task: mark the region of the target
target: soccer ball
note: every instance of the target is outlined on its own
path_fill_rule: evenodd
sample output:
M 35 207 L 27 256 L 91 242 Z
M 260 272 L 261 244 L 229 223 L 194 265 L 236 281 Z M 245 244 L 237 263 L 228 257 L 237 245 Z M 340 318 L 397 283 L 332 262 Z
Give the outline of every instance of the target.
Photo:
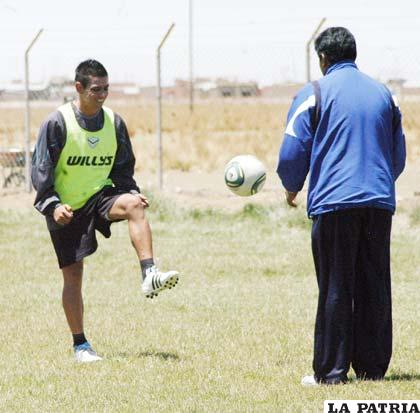
M 250 196 L 255 194 L 263 188 L 266 178 L 266 169 L 262 162 L 252 155 L 239 155 L 230 160 L 225 167 L 224 176 L 225 182 L 228 188 L 235 194 L 241 196 Z

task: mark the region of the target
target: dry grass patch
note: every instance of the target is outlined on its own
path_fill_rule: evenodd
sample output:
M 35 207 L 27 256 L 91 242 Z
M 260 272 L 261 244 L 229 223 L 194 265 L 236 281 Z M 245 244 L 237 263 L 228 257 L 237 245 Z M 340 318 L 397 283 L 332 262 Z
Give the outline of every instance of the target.
M 223 99 L 216 101 L 197 102 L 192 113 L 190 113 L 188 104 L 163 103 L 163 134 L 165 167 L 188 171 L 194 168 L 207 171 L 211 171 L 224 164 L 230 157 L 240 153 L 252 153 L 259 157 L 270 167 L 274 167 L 279 146 L 282 139 L 289 103 L 272 103 L 256 99 L 248 100 Z M 137 156 L 140 160 L 139 167 L 156 168 L 157 159 L 156 128 L 156 105 L 154 101 L 118 100 L 109 100 L 107 104 L 125 119 Z M 23 106 L 15 108 L 2 107 L 0 114 L 0 147 L 23 147 L 24 137 L 24 110 Z M 420 155 L 420 121 L 417 115 L 420 109 L 420 103 L 402 103 L 403 120 L 407 138 L 407 146 L 410 159 L 417 159 Z M 33 145 L 36 139 L 38 128 L 49 112 L 55 109 L 56 104 L 52 102 L 43 105 L 33 102 L 31 110 L 31 137 Z

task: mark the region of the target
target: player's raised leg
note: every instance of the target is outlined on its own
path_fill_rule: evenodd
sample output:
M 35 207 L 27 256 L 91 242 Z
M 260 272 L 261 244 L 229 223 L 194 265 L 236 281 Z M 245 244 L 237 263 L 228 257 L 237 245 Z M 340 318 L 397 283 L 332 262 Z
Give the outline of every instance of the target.
M 135 249 L 139 259 L 141 267 L 143 280 L 142 289 L 147 298 L 152 298 L 157 295 L 160 291 L 174 287 L 178 283 L 179 276 L 177 271 L 160 272 L 154 263 L 153 257 L 152 236 L 150 226 L 146 217 L 145 210 L 148 206 L 147 198 L 141 194 L 134 195 L 132 194 L 126 194 L 119 196 L 110 209 L 108 214 L 109 220 L 115 220 L 126 219 L 128 223 L 129 232 L 132 244 Z

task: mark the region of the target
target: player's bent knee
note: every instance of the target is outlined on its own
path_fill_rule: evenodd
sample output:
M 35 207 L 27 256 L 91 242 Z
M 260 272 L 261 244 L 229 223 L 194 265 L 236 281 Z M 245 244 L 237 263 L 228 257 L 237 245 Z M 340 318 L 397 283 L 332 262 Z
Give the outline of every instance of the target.
M 143 216 L 144 214 L 144 207 L 139 197 L 131 194 L 129 198 L 127 198 L 125 208 L 128 216 L 135 214 L 139 214 L 139 211 Z

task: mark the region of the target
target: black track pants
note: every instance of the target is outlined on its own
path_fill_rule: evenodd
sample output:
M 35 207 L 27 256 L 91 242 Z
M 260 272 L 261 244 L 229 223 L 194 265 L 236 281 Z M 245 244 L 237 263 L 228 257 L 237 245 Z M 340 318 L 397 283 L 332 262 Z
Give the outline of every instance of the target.
M 369 379 L 381 379 L 385 374 L 392 354 L 392 318 L 390 268 L 390 240 L 392 213 L 386 210 L 373 208 L 357 208 L 323 214 L 313 218 L 312 237 L 312 248 L 319 290 L 319 296 L 315 329 L 313 368 L 316 380 L 329 383 L 345 382 L 351 364 L 358 377 Z

